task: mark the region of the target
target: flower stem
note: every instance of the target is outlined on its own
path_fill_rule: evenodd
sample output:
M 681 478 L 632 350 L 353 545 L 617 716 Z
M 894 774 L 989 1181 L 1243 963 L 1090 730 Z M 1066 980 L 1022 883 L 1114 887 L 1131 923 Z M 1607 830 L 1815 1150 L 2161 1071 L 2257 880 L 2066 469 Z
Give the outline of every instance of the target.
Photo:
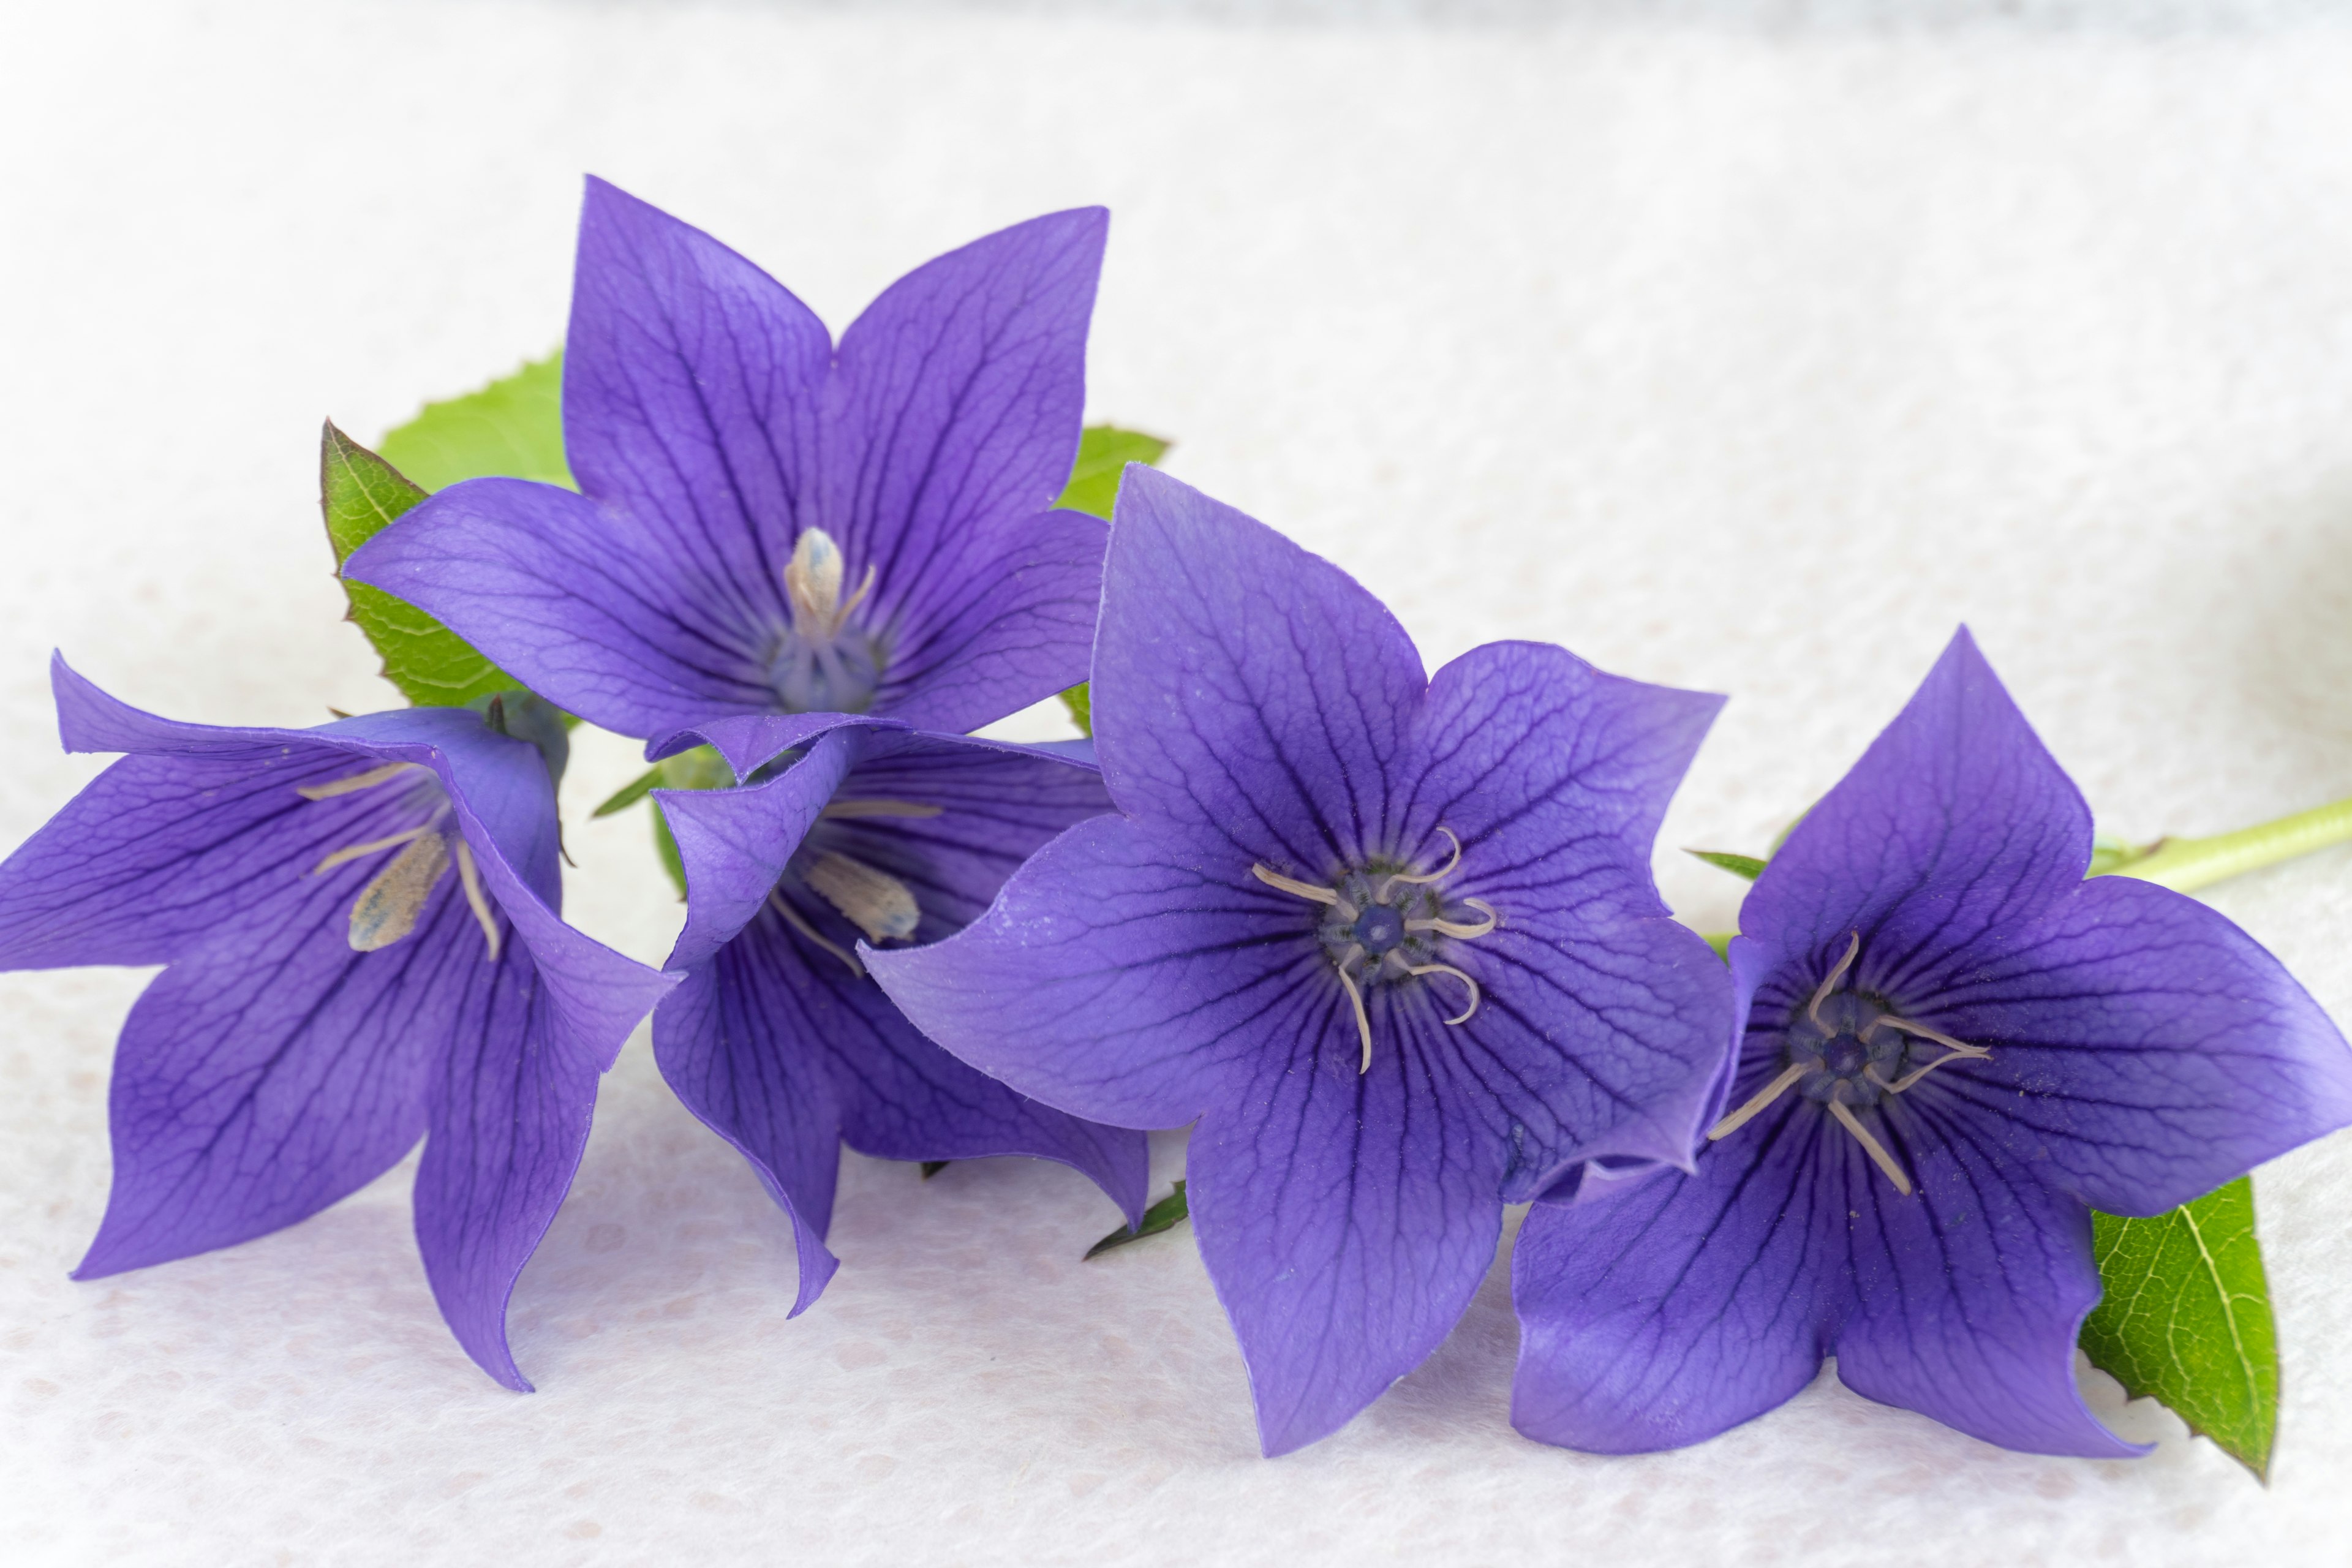
M 2096 875 L 2122 875 L 2154 882 L 2180 892 L 2192 892 L 2226 879 L 2352 839 L 2352 799 L 2346 799 L 2240 830 L 2201 838 L 2167 837 L 2093 873 Z

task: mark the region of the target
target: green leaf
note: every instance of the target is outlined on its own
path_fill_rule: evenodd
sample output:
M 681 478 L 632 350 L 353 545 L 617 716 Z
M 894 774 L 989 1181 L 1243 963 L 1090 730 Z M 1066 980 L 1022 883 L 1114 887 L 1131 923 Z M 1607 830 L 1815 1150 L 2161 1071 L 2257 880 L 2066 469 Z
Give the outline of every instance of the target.
M 1706 850 L 1686 850 L 1685 852 L 1703 861 L 1752 882 L 1766 867 L 1768 861 L 1757 858 L 1728 852 Z
M 1060 694 L 1062 701 L 1083 735 L 1092 737 L 1090 690 L 1090 684 L 1082 682 Z
M 688 881 L 680 853 L 663 813 L 657 809 L 651 814 L 656 853 L 663 867 L 677 889 L 681 902 L 688 898 Z
M 1188 1217 L 1189 1210 L 1184 1181 L 1178 1180 L 1170 1197 L 1151 1205 L 1146 1210 L 1139 1226 L 1131 1231 L 1123 1226 L 1107 1235 L 1086 1252 L 1085 1258 L 1090 1260 L 1105 1253 L 1140 1239 L 1170 1229 Z
M 706 744 L 667 758 L 608 799 L 592 815 L 600 816 L 614 813 L 647 796 L 653 789 L 698 790 L 730 787 L 737 782 L 730 767 L 714 748 Z M 677 847 L 662 811 L 656 808 L 652 814 L 656 854 L 677 888 L 681 900 L 688 897 L 687 876 Z
M 575 488 L 566 461 L 561 416 L 562 351 L 525 364 L 520 370 L 467 395 L 426 405 L 416 417 L 388 433 L 380 444 L 383 456 L 429 493 L 471 477 L 508 476 Z
M 655 788 L 663 785 L 663 770 L 660 764 L 656 764 L 616 792 L 593 809 L 591 817 L 599 818 L 617 813 L 643 799 Z
M 423 706 L 464 706 L 478 699 L 520 686 L 463 639 L 415 606 L 373 586 L 346 580 L 343 584 L 351 605 L 349 616 L 368 637 L 383 660 L 383 673 L 412 704 Z M 329 421 L 323 428 L 321 452 L 321 502 L 326 530 L 339 568 L 353 551 L 424 499 L 425 492 L 383 458 L 354 442 Z
M 2115 1376 L 2132 1397 L 2154 1396 L 2264 1480 L 2273 1451 L 2279 1376 L 2273 1321 L 2257 1239 L 2251 1180 L 2242 1177 L 2190 1204 L 2153 1218 L 2125 1218 L 2095 1213 L 2093 1239 L 2105 1295 L 2083 1325 L 2080 1342 L 2093 1364 Z
M 1156 465 L 1171 443 L 1151 436 L 1106 425 L 1085 427 L 1072 475 L 1056 505 L 1086 512 L 1106 520 L 1110 518 L 1124 467 L 1130 461 Z

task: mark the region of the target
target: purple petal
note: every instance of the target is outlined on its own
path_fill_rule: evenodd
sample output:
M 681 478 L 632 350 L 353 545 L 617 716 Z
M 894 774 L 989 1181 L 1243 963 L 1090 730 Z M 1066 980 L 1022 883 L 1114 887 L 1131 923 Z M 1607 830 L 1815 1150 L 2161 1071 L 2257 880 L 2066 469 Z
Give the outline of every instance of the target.
M 2080 1324 L 2100 1296 L 2088 1211 L 2073 1197 L 2053 1191 L 1993 1142 L 1979 1140 L 1973 1116 L 1941 1116 L 1932 1102 L 1903 1105 L 1919 1192 L 1898 1197 L 1883 1182 L 1855 1208 L 1851 1268 L 1858 1301 L 1833 1344 L 1842 1381 L 1865 1396 L 1921 1413 L 1984 1440 L 2021 1451 L 2110 1458 L 2136 1457 L 2147 1448 L 2115 1437 L 2090 1414 L 2075 1384 L 2075 1345 Z M 1855 1184 L 1872 1179 L 1858 1147 L 1843 1151 Z
M 2299 1144 L 2352 1122 L 2352 1052 L 2336 1028 L 2275 958 L 2218 913 L 2172 890 L 2123 877 L 2092 879 L 2034 925 L 1975 943 L 1956 968 L 1963 978 L 1920 1012 L 1930 1026 L 1991 1050 L 1990 1060 L 1937 1072 L 1914 1088 L 1968 1107 L 1972 1127 L 2049 1184 L 2107 1213 L 2149 1215 L 2165 1212 Z
M 1481 983 L 1482 1006 L 1454 1035 L 1469 1100 L 1486 1108 L 1496 1137 L 1512 1150 L 1503 1196 L 1516 1202 L 1545 1191 L 1574 1163 L 1603 1156 L 1686 1164 L 1707 1109 L 1709 1083 L 1731 1046 L 1729 975 L 1702 939 L 1669 918 L 1652 880 L 1647 852 L 1665 806 L 1722 700 L 1605 676 L 1562 649 L 1536 644 L 1493 644 L 1474 650 L 1442 669 L 1433 682 L 1422 728 L 1429 762 L 1408 815 L 1416 825 L 1444 825 L 1462 841 L 1461 872 L 1448 883 L 1449 897 L 1484 899 L 1501 920 L 1494 933 L 1457 945 L 1450 958 Z
M 989 912 L 961 933 L 926 947 L 863 954 L 877 981 L 921 1031 L 967 1062 L 1045 1104 L 1096 1121 L 1132 1128 L 1174 1127 L 1198 1118 L 1223 1074 L 1245 1074 L 1286 1039 L 1271 1015 L 1297 994 L 1339 995 L 1327 963 L 1306 944 L 1277 941 L 1297 931 L 1296 904 L 1250 880 L 1223 840 L 1154 833 L 1117 816 L 1086 821 L 1048 844 L 1009 879 Z
M 756 785 L 711 791 L 655 791 L 655 797 L 677 846 L 688 887 L 688 916 L 667 964 L 679 971 L 706 962 L 758 914 L 808 830 L 838 787 L 856 756 L 855 735 L 837 730 L 818 738 L 804 756 L 773 779 Z
M 826 519 L 852 574 L 877 574 L 872 623 L 888 628 L 891 668 L 875 708 L 937 731 L 967 731 L 1084 679 L 1094 625 L 1104 534 L 1099 523 L 1074 512 L 1048 512 L 1076 458 L 1084 399 L 1084 347 L 1108 218 L 1100 207 L 1053 214 L 999 232 L 924 265 L 892 286 L 844 334 L 826 411 Z
M 1092 683 L 1098 754 L 1112 797 L 1130 814 L 1209 830 L 1227 838 L 1244 858 L 1309 878 L 1396 847 L 1407 826 L 1395 779 L 1411 777 L 1411 727 L 1426 687 L 1419 658 L 1393 616 L 1344 573 L 1243 514 L 1150 468 L 1130 467 L 1118 500 L 1104 580 L 1104 606 Z
M 1238 1336 L 1249 1370 L 1264 1452 L 1282 1455 L 1336 1430 L 1433 1350 L 1459 1318 L 1493 1260 L 1500 1231 L 1500 1146 L 1445 1083 L 1452 1044 L 1429 1009 L 1382 1005 L 1398 993 L 1385 987 L 1373 996 L 1376 1047 L 1369 1072 L 1357 1072 L 1357 1031 L 1337 984 L 1297 988 L 1270 1006 L 1266 1034 L 1286 1047 L 1258 1051 L 1203 1118 L 1190 1147 L 1188 1195 L 1202 1256 Z
M 1847 1213 L 1868 1200 L 1874 1173 L 1832 1154 L 1818 1109 L 1786 1099 L 1733 1141 L 1703 1152 L 1692 1176 L 1661 1172 L 1575 1205 L 1539 1205 L 1528 1214 L 1513 1253 L 1513 1293 L 1522 1329 L 1511 1419 L 1525 1436 L 1591 1452 L 1638 1453 L 1696 1444 L 1779 1405 L 1814 1378 L 1846 1302 Z
M 1954 955 L 1984 934 L 2043 913 L 2080 884 L 2092 849 L 2089 811 L 1962 628 L 1910 701 L 1849 773 L 1805 817 L 1756 883 L 1742 909 L 1741 930 L 1778 959 L 1805 955 L 1814 974 L 1825 973 L 1856 931 L 1863 941 L 1854 984 L 1877 994 L 1911 996 L 1932 991 L 1947 977 Z
M 721 596 L 639 520 L 557 487 L 507 478 L 462 481 L 429 498 L 349 556 L 342 574 L 394 595 L 442 621 L 534 691 L 601 726 L 635 736 L 656 735 L 726 714 L 766 712 L 777 706 L 762 654 L 777 623 L 751 620 L 734 602 L 741 592 Z

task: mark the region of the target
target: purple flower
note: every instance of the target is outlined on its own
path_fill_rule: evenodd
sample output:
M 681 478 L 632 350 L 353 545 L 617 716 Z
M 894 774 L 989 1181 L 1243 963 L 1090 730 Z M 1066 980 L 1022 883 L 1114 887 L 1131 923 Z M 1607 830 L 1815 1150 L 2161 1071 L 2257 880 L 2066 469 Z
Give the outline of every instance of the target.
M 475 479 L 436 493 L 352 555 L 345 572 L 425 609 L 546 698 L 615 732 L 656 740 L 719 718 L 834 710 L 892 715 L 922 729 L 958 732 L 976 728 L 1086 679 L 1105 533 L 1099 520 L 1050 507 L 1070 474 L 1080 435 L 1085 339 L 1108 218 L 1098 207 L 1051 215 L 991 236 L 920 268 L 886 291 L 835 346 L 816 316 L 768 276 L 707 236 L 592 178 L 582 222 L 562 392 L 567 457 L 583 492 L 509 479 Z
M 2074 1382 L 2076 1331 L 2099 1297 L 2089 1212 L 2157 1215 L 2352 1119 L 2352 1054 L 2333 1025 L 2273 958 L 2221 917 L 2180 894 L 2122 877 L 2084 880 L 2093 845 L 2089 812 L 1963 630 L 1903 712 L 1795 831 L 1753 887 L 1729 953 L 1745 1035 L 1695 1175 L 1659 1175 L 1585 1203 L 1530 1214 L 1513 1264 L 1523 1334 L 1513 1419 L 1529 1436 L 1584 1450 L 1643 1451 L 1696 1442 L 1774 1407 L 1808 1384 L 1831 1353 L 1849 1387 L 2014 1449 L 2097 1457 L 2137 1454 L 2088 1414 Z
M 1411 641 L 1387 611 L 1346 575 L 1251 520 L 1147 468 L 1129 468 L 1113 523 L 1091 691 L 1103 776 L 1118 811 L 1066 831 L 1012 877 L 992 910 L 958 937 L 907 952 L 869 951 L 865 961 L 917 1025 L 966 1060 L 1049 1104 L 1114 1124 L 1149 1129 L 1194 1121 L 1188 1192 L 1203 1256 L 1243 1344 L 1267 1453 L 1285 1452 L 1334 1430 L 1433 1350 L 1456 1320 L 1495 1257 L 1503 1204 L 1540 1195 L 1578 1162 L 1606 1157 L 1687 1163 L 1728 1037 L 1729 979 L 1700 939 L 1667 918 L 1648 870 L 1655 826 L 1720 700 L 1606 677 L 1556 647 L 1488 644 L 1427 678 Z
M 655 1050 L 665 1078 L 694 1113 L 744 1154 L 793 1222 L 801 1268 L 795 1314 L 815 1300 L 838 1266 L 825 1245 L 841 1143 L 883 1158 L 932 1161 L 1022 1153 L 1058 1161 L 1095 1179 L 1135 1223 L 1145 1203 L 1149 1152 L 1140 1133 L 1094 1125 L 1031 1101 L 951 1058 L 912 1027 L 867 974 L 858 945 L 938 941 L 980 915 L 1016 865 L 1065 828 L 1110 809 L 1083 746 L 1060 751 L 919 733 L 892 722 L 822 714 L 797 721 L 802 752 L 772 777 L 759 779 L 757 752 L 727 759 L 751 784 L 726 790 L 656 792 L 688 876 L 688 918 L 669 962 L 687 979 L 655 1016 Z
M 104 1222 L 76 1277 L 93 1279 L 228 1246 L 298 1222 L 373 1180 L 425 1138 L 414 1198 L 416 1235 L 436 1300 L 465 1351 L 499 1383 L 527 1391 L 506 1342 L 505 1310 L 514 1282 L 566 1193 L 589 1131 L 598 1079 L 637 1022 L 673 981 L 589 941 L 560 920 L 554 790 L 540 750 L 462 710 L 421 708 L 345 720 L 311 730 L 218 728 L 164 721 L 118 703 L 56 661 L 52 676 L 67 750 L 128 752 L 0 867 L 0 968 L 167 964 L 132 1008 L 118 1047 L 110 1101 L 115 1179 Z

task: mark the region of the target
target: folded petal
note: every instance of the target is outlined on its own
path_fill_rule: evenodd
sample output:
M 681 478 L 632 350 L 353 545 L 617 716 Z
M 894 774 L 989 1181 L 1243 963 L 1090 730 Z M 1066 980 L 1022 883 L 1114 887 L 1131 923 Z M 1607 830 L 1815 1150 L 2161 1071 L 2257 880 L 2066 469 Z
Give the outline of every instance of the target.
M 465 480 L 430 497 L 351 554 L 343 575 L 382 588 L 438 618 L 536 692 L 601 726 L 637 737 L 656 735 L 722 715 L 770 711 L 778 705 L 765 663 L 780 622 L 751 620 L 736 595 L 720 595 L 655 533 L 609 507 L 551 485 L 496 478 Z
M 2045 1183 L 2109 1214 L 2152 1215 L 2179 1205 L 2307 1141 L 2352 1122 L 2352 1053 L 2340 1032 L 2276 959 L 2224 918 L 2189 898 L 2152 884 L 2115 876 L 2088 881 L 2039 922 L 1975 943 L 1922 1021 L 1992 1051 L 1990 1060 L 1939 1073 L 1917 1087 L 1969 1107 L 1973 1127 Z
M 1952 955 L 1982 934 L 2043 912 L 2079 884 L 2088 863 L 2093 828 L 2085 803 L 2024 719 L 1963 627 L 1910 701 L 1840 783 L 1806 816 L 1759 879 L 1742 908 L 1741 930 L 1779 955 L 1809 955 L 1813 973 L 1826 973 L 1857 931 L 1862 950 L 1853 983 L 1877 994 L 1911 996 L 1930 993 L 1950 974 Z
M 805 305 L 752 264 L 706 234 L 592 176 L 583 203 L 564 366 L 563 411 L 568 459 L 584 494 L 605 505 L 669 567 L 680 589 L 718 623 L 752 627 L 790 624 L 782 575 L 800 528 L 817 522 L 819 429 L 833 345 L 824 326 Z
M 794 1226 L 800 1281 L 793 1315 L 814 1304 L 839 1265 L 825 1245 L 840 1158 L 840 1109 L 822 1055 L 802 1047 L 809 1031 L 803 968 L 785 942 L 770 940 L 764 926 L 780 922 L 772 911 L 687 976 L 656 1013 L 653 1032 L 656 1060 L 665 1079 L 690 1111 L 744 1156 Z
M 655 791 L 655 799 L 677 844 L 688 884 L 688 916 L 667 964 L 676 971 L 704 963 L 758 914 L 807 832 L 837 789 L 857 754 L 854 734 L 838 729 L 814 740 L 807 753 L 775 777 L 758 784 L 714 791 Z
M 1433 1010 L 1386 987 L 1371 997 L 1376 1047 L 1369 1071 L 1358 1072 L 1358 1036 L 1346 999 L 1326 973 L 1324 985 L 1296 991 L 1269 1010 L 1269 1037 L 1202 1118 L 1190 1148 L 1187 1194 L 1203 1259 L 1237 1333 L 1250 1375 L 1264 1452 L 1278 1456 L 1335 1431 L 1433 1351 L 1457 1321 L 1493 1261 L 1500 1232 L 1500 1145 L 1444 1087 L 1450 1045 Z
M 1844 1307 L 1848 1213 L 1868 1199 L 1869 1170 L 1857 1171 L 1826 1138 L 1826 1122 L 1817 1108 L 1786 1099 L 1734 1138 L 1702 1153 L 1691 1176 L 1663 1171 L 1570 1205 L 1538 1205 L 1528 1214 L 1513 1255 L 1513 1291 L 1522 1331 L 1511 1419 L 1523 1435 L 1592 1453 L 1643 1452 L 1696 1444 L 1780 1405 L 1814 1378 Z
M 516 1280 L 564 1199 L 588 1137 L 599 1075 L 611 1059 L 603 1044 L 572 1027 L 535 969 L 532 948 L 506 932 L 495 961 L 478 952 L 440 979 L 439 986 L 455 1004 L 429 1099 L 429 1131 L 413 1196 L 415 1226 L 426 1273 L 443 1314 L 467 1354 L 497 1381 L 520 1392 L 531 1389 L 514 1363 L 506 1332 L 506 1310 Z
M 2075 1347 L 2080 1324 L 2100 1296 L 2088 1211 L 2077 1199 L 2049 1188 L 1995 1142 L 1979 1138 L 1978 1121 L 1906 1095 L 1894 1119 L 1918 1184 L 1915 1196 L 1898 1196 L 1882 1184 L 1855 1205 L 1851 1263 L 1855 1305 L 1833 1343 L 1842 1381 L 1867 1397 L 1914 1410 L 1990 1442 L 2021 1451 L 2109 1458 L 2136 1457 L 2147 1448 L 2115 1437 L 2089 1413 L 2074 1380 Z M 1853 1184 L 1874 1180 L 1857 1145 L 1840 1150 Z
M 844 333 L 826 411 L 826 527 L 835 533 L 853 581 L 871 567 L 877 577 L 869 623 L 887 629 L 888 676 L 875 706 L 927 729 L 966 731 L 1082 679 L 1093 628 L 1104 533 L 1078 513 L 1049 512 L 1076 456 L 1084 399 L 1084 349 L 1108 218 L 1102 208 L 1053 214 L 996 233 L 928 263 L 895 283 Z
M 1276 1016 L 1298 995 L 1339 996 L 1328 963 L 1297 932 L 1297 903 L 1252 881 L 1223 839 L 1154 832 L 1117 816 L 1083 821 L 1044 847 L 1008 880 L 992 909 L 962 932 L 926 947 L 862 952 L 876 980 L 922 1032 L 968 1063 L 1047 1104 L 1093 1121 L 1133 1128 L 1175 1127 L 1200 1116 L 1222 1075 L 1255 1073 L 1256 1061 L 1286 1039 Z
M 1418 653 L 1389 611 L 1346 574 L 1248 517 L 1151 469 L 1131 466 L 1120 493 L 1104 577 L 1104 604 L 1091 688 L 1099 756 L 1112 797 L 1131 814 L 1220 833 L 1244 857 L 1292 875 L 1318 879 L 1370 853 L 1395 853 L 1409 825 L 1412 728 L 1426 685 Z

